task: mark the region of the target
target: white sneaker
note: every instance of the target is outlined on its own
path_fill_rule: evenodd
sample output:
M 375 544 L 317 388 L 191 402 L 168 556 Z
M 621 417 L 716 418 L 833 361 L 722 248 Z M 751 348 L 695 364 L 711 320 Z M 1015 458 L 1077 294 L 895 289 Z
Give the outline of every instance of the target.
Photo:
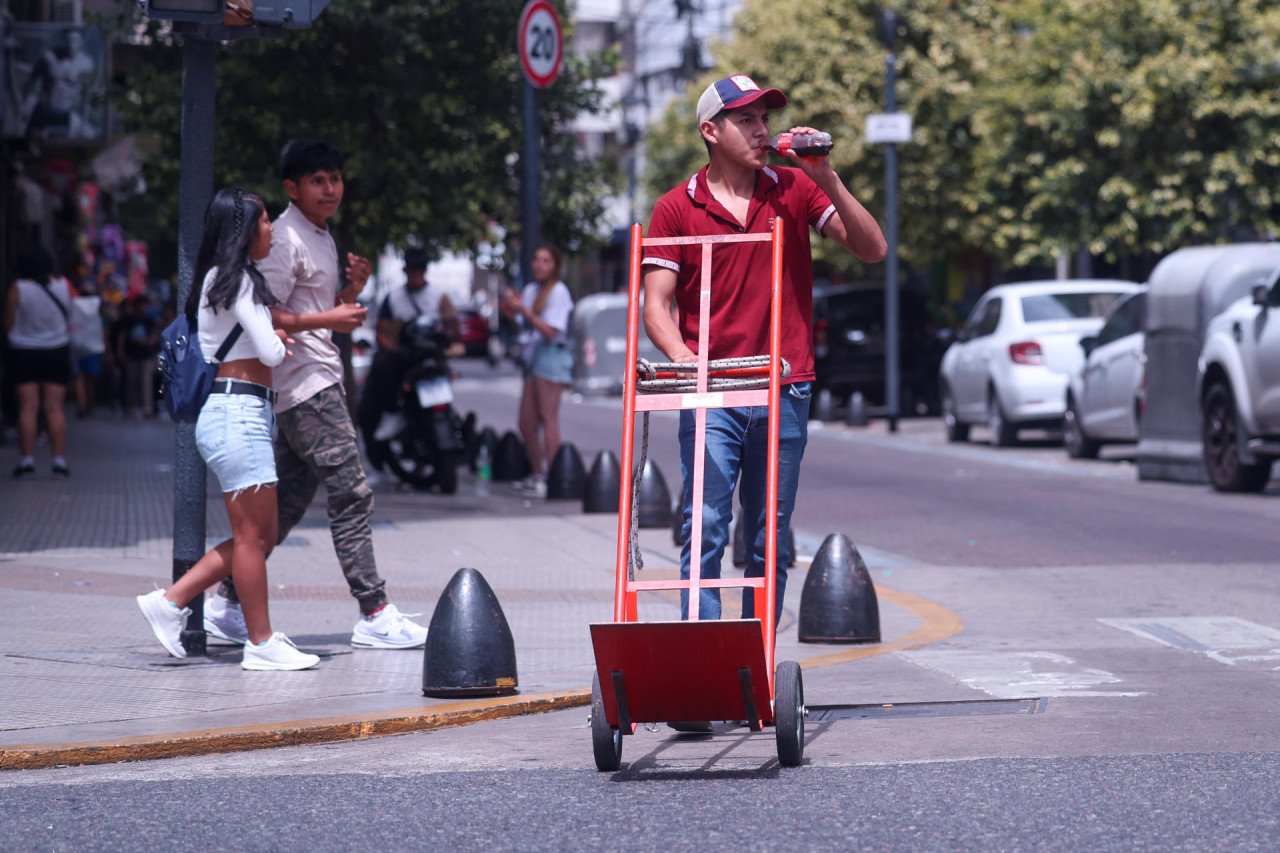
M 534 497 L 545 498 L 547 493 L 547 486 L 545 477 L 535 474 L 513 484 L 513 488 L 517 491 L 527 496 Z
M 239 604 L 218 594 L 206 599 L 204 611 L 204 628 L 208 636 L 235 645 L 245 645 L 248 641 L 248 634 L 242 608 Z
M 241 669 L 257 671 L 286 671 L 307 669 L 315 666 L 321 659 L 316 655 L 301 652 L 287 636 L 277 631 L 264 644 L 245 643 Z
M 171 655 L 177 658 L 185 658 L 187 653 L 180 640 L 181 633 L 187 618 L 191 613 L 190 608 L 178 608 L 164 598 L 164 591 L 157 589 L 150 593 L 135 597 L 138 605 L 156 637 Z
M 424 646 L 428 629 L 417 624 L 408 617 L 422 614 L 403 614 L 392 604 L 388 604 L 380 610 L 374 618 L 363 617 L 355 626 L 350 642 L 354 647 L 381 649 L 403 649 L 420 648 Z
M 396 437 L 405 427 L 407 423 L 405 417 L 399 412 L 387 412 L 382 415 L 374 433 L 374 440 L 379 441 L 386 441 Z

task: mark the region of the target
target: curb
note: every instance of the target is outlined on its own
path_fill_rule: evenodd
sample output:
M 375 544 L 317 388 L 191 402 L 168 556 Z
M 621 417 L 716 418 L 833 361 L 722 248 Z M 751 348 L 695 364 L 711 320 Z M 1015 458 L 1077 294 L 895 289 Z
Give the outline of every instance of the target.
M 555 711 L 590 704 L 590 689 L 509 698 L 496 701 L 475 700 L 394 712 L 389 716 L 371 719 L 359 715 L 293 721 L 266 726 L 222 729 L 130 738 L 108 743 L 17 745 L 0 750 L 0 771 L 49 768 L 67 765 L 91 765 L 221 753 L 356 740 L 401 733 L 425 731 L 517 716 Z
M 268 725 L 127 738 L 109 743 L 86 743 L 17 745 L 0 749 L 0 771 L 38 769 L 75 765 L 94 765 L 358 740 L 387 735 L 432 730 L 590 705 L 590 688 L 581 689 L 489 700 L 483 699 L 405 709 L 372 719 L 359 715 L 298 720 Z M 964 627 L 959 615 L 944 606 L 907 592 L 876 585 L 876 595 L 915 614 L 922 623 L 916 630 L 891 641 L 819 655 L 798 661 L 802 669 L 813 669 L 860 660 L 887 653 L 919 648 L 959 633 Z

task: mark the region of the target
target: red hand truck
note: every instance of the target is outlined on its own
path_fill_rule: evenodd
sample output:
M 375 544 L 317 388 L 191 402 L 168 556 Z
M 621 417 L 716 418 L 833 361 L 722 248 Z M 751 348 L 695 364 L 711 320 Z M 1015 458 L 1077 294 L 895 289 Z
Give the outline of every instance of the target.
M 591 731 L 596 768 L 605 772 L 620 768 L 623 736 L 634 734 L 639 724 L 681 721 L 744 720 L 753 732 L 774 725 L 780 764 L 798 767 L 803 757 L 805 711 L 801 670 L 795 661 L 784 661 L 774 669 L 776 583 L 779 402 L 782 375 L 781 340 L 782 219 L 778 218 L 770 233 L 644 239 L 639 223 L 631 228 L 629 308 L 615 593 L 613 622 L 590 624 L 596 667 L 592 690 Z M 701 579 L 703 482 L 707 408 L 768 405 L 768 428 L 765 565 L 763 578 Z M 634 428 L 636 412 L 695 409 L 696 427 L 693 459 L 690 579 L 669 581 L 638 580 L 631 576 L 632 525 Z M 642 251 L 645 246 L 694 245 L 701 246 L 700 317 L 695 391 L 637 394 L 637 363 Z M 708 361 L 712 247 L 759 241 L 772 242 L 772 284 L 767 387 L 744 390 L 711 391 L 713 371 Z M 699 589 L 741 587 L 763 590 L 765 619 L 699 620 Z M 636 593 L 654 590 L 688 590 L 688 621 L 639 622 Z

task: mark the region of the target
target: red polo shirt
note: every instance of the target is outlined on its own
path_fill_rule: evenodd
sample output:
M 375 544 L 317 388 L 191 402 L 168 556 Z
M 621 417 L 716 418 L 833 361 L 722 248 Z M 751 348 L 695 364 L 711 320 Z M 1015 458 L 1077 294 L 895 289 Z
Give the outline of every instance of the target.
M 646 236 L 651 238 L 770 232 L 777 216 L 784 221 L 784 248 L 782 292 L 782 352 L 791 367 L 789 382 L 813 380 L 812 307 L 813 277 L 809 226 L 820 231 L 836 209 L 827 196 L 799 168 L 766 166 L 758 172 L 745 228 L 711 194 L 706 182 L 706 166 L 686 183 L 664 194 L 656 203 Z M 711 359 L 768 354 L 771 269 L 771 244 L 761 242 L 715 245 L 712 254 L 710 332 Z M 676 304 L 678 325 L 687 346 L 696 353 L 699 329 L 699 290 L 702 246 L 647 246 L 641 263 L 667 268 L 677 272 Z

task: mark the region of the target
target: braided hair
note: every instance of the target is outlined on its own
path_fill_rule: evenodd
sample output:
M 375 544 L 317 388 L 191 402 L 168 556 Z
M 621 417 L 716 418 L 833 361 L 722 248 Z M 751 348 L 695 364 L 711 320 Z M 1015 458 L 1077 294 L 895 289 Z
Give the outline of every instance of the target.
M 196 261 L 190 293 L 184 310 L 190 318 L 194 317 L 202 301 L 207 301 L 213 310 L 230 309 L 236 301 L 246 275 L 251 282 L 253 301 L 268 307 L 278 302 L 250 257 L 250 247 L 258 236 L 260 219 L 266 205 L 256 193 L 238 188 L 220 189 L 205 211 L 203 236 Z M 203 286 L 209 270 L 216 268 L 216 272 L 208 287 Z

